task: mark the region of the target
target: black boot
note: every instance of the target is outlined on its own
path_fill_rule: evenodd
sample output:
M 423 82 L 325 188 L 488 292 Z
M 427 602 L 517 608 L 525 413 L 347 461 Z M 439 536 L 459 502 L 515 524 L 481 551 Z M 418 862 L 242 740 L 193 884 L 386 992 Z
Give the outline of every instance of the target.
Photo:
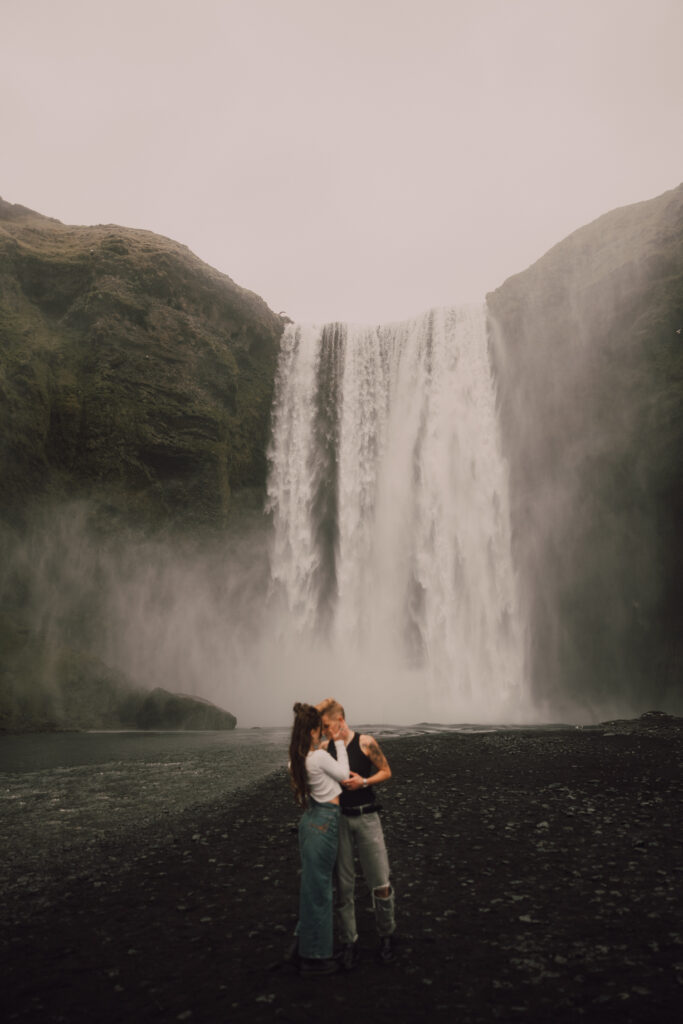
M 342 968 L 346 971 L 351 971 L 357 965 L 359 957 L 358 940 L 347 943 L 343 945 L 339 954 L 339 958 Z
M 387 964 L 392 963 L 395 959 L 395 953 L 393 936 L 390 935 L 381 937 L 378 950 L 378 958 L 382 964 Z

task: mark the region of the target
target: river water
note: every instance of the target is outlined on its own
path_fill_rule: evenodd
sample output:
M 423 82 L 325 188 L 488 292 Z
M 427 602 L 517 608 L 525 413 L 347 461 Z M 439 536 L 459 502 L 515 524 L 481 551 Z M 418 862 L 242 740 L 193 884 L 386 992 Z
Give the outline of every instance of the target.
M 84 766 L 124 765 L 133 762 L 140 764 L 176 764 L 182 761 L 194 766 L 207 756 L 216 757 L 223 767 L 232 766 L 231 776 L 237 785 L 285 763 L 289 729 L 237 729 L 229 731 L 122 731 L 99 731 L 64 733 L 11 735 L 0 738 L 0 772 L 24 773 L 52 769 L 68 769 Z
M 89 848 L 98 848 L 147 826 L 163 831 L 165 826 L 199 804 L 230 799 L 230 795 L 286 764 L 289 729 L 261 729 L 224 732 L 176 732 L 66 733 L 7 736 L 0 738 L 0 833 L 4 839 L 0 870 L 0 889 L 11 890 L 24 879 L 27 886 L 57 861 L 72 862 Z

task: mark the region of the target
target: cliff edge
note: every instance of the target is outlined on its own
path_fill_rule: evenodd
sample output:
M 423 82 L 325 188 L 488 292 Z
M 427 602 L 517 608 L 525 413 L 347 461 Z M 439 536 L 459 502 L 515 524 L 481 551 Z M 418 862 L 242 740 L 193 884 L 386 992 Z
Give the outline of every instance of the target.
M 171 520 L 178 525 L 223 527 L 229 516 L 233 491 L 264 486 L 269 415 L 282 322 L 260 298 L 200 261 L 184 246 L 149 232 L 112 226 L 71 227 L 0 199 L 0 473 L 4 484 L 0 517 L 20 523 L 30 505 L 85 496 L 112 516 L 153 526 Z
M 525 271 L 513 277 L 487 297 L 503 439 L 509 465 L 515 555 L 530 616 L 531 668 L 537 701 L 556 708 L 571 695 L 586 710 L 631 702 L 635 711 L 654 704 L 681 711 L 683 580 L 683 475 L 680 470 L 683 441 L 683 185 L 652 200 L 614 210 L 572 234 Z

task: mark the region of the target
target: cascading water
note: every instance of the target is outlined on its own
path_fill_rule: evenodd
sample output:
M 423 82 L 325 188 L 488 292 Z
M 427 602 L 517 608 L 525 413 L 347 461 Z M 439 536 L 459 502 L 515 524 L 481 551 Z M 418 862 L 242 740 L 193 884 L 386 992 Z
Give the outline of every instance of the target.
M 410 322 L 373 328 L 336 324 L 319 328 L 288 325 L 283 338 L 275 401 L 268 492 L 274 527 L 271 567 L 273 591 L 284 615 L 281 642 L 282 664 L 295 698 L 319 699 L 332 693 L 348 705 L 352 720 L 406 723 L 428 720 L 444 722 L 519 720 L 527 712 L 523 629 L 512 562 L 506 469 L 500 452 L 493 380 L 489 363 L 485 307 L 436 310 Z

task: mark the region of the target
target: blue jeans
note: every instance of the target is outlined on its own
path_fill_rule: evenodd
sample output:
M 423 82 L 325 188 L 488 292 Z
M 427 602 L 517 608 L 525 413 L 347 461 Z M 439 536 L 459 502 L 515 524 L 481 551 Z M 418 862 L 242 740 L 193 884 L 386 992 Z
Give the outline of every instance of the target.
M 302 815 L 299 825 L 299 845 L 302 868 L 300 889 L 298 934 L 300 955 L 305 958 L 330 958 L 333 954 L 333 896 L 332 875 L 337 855 L 339 823 L 339 806 L 331 803 L 318 803 L 309 799 L 309 807 Z

